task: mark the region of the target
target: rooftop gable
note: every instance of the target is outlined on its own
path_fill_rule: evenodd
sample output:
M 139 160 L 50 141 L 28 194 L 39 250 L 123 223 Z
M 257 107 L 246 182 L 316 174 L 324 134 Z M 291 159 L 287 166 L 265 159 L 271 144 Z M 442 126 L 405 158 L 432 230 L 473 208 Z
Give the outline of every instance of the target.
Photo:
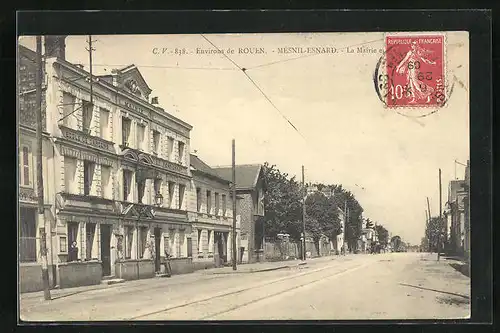
M 224 183 L 229 183 L 232 182 L 228 179 L 219 174 L 219 173 L 204 162 L 197 156 L 193 154 L 190 154 L 190 165 L 193 171 L 197 171 L 217 179 L 218 180 Z
M 115 69 L 111 72 L 116 76 L 116 80 L 118 87 L 126 90 L 133 94 L 142 98 L 149 101 L 149 96 L 152 90 L 148 85 L 144 78 L 137 67 L 133 64 L 120 69 Z
M 236 177 L 236 188 L 240 190 L 252 190 L 256 188 L 259 180 L 263 176 L 262 171 L 262 165 L 258 164 L 252 164 L 248 165 L 236 165 L 236 171 L 235 169 Z M 224 167 L 221 166 L 212 168 L 219 174 L 226 179 L 232 179 L 232 167 Z

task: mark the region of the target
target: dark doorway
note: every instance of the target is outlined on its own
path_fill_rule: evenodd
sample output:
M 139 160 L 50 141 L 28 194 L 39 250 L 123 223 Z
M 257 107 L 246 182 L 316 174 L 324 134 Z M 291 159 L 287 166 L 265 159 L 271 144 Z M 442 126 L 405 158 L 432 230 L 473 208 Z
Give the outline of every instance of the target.
M 224 232 L 223 235 L 223 243 L 224 261 L 227 262 L 228 262 L 228 237 L 229 233 L 228 232 Z
M 218 256 L 220 264 L 223 264 L 224 262 L 224 250 L 223 237 L 223 233 L 221 232 L 216 232 L 218 231 L 214 232 L 214 240 L 217 251 Z
M 160 250 L 161 240 L 161 228 L 154 228 L 155 249 L 155 262 L 154 260 L 155 266 L 155 272 L 160 272 L 161 268 L 161 264 L 160 260 L 161 254 Z
M 101 224 L 100 228 L 101 244 L 101 252 L 102 272 L 103 276 L 107 276 L 111 275 L 111 269 L 110 250 L 111 230 L 111 226 L 106 224 Z

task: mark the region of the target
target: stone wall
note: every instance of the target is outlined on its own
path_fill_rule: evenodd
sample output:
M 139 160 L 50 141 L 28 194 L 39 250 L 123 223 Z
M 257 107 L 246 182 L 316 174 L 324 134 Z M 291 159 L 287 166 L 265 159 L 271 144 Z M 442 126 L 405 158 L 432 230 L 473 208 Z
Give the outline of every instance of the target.
M 21 293 L 39 291 L 43 290 L 42 269 L 40 263 L 22 263 L 19 267 L 19 287 Z M 49 264 L 48 268 L 49 274 L 49 286 L 54 286 L 53 275 L 53 266 Z
M 183 274 L 191 273 L 194 272 L 194 266 L 191 258 L 173 258 L 170 260 L 170 264 L 172 271 L 172 275 Z M 164 265 L 162 265 L 162 272 L 164 269 Z
M 151 278 L 155 275 L 154 268 L 154 264 L 153 260 L 127 260 L 122 262 L 116 263 L 115 270 L 117 277 L 122 279 L 129 280 L 134 280 L 138 279 L 138 275 L 137 268 L 139 265 L 139 279 Z
M 72 262 L 62 263 L 58 264 L 57 281 L 60 288 L 64 288 L 82 286 L 100 284 L 102 277 L 102 266 L 100 261 L 90 261 L 86 262 Z

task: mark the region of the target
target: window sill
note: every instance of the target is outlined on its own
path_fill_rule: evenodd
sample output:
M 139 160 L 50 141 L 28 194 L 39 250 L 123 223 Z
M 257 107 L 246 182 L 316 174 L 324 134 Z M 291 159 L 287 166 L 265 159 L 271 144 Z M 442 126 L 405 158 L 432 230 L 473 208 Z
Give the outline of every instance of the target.
M 87 261 L 77 260 L 78 261 L 65 262 L 57 264 L 61 266 L 65 266 L 74 265 L 91 264 L 99 264 L 102 262 L 98 260 Z
M 155 260 L 151 258 L 152 259 L 146 259 L 140 258 L 142 259 L 122 259 L 116 262 L 118 263 L 135 262 L 149 262 Z
M 26 261 L 28 262 L 20 262 L 19 265 L 22 266 L 26 267 L 31 266 L 39 266 L 43 263 L 40 263 L 36 261 L 28 261 L 30 262 Z

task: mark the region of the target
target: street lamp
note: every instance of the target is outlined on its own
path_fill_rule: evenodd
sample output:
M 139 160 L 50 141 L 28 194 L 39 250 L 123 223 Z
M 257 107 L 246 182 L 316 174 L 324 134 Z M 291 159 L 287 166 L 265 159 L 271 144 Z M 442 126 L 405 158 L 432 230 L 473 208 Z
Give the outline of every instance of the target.
M 155 196 L 155 203 L 157 207 L 161 207 L 163 204 L 163 197 L 159 191 Z

